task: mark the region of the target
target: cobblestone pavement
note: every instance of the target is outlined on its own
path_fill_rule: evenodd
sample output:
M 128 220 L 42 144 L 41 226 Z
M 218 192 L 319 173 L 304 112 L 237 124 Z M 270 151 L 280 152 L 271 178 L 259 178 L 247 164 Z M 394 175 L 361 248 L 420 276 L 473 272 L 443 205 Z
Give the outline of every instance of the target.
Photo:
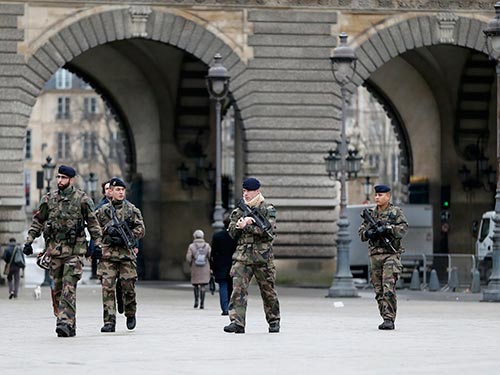
M 362 290 L 359 299 L 325 299 L 326 289 L 278 288 L 282 311 L 282 330 L 280 334 L 268 334 L 258 290 L 252 286 L 248 309 L 246 335 L 225 334 L 221 328 L 228 323 L 227 317 L 220 315 L 217 295 L 207 295 L 206 310 L 192 309 L 192 288 L 187 284 L 141 282 L 138 287 L 138 322 L 135 331 L 127 331 L 124 317 L 120 315 L 117 321 L 117 333 L 100 334 L 102 322 L 100 286 L 91 284 L 78 287 L 77 337 L 71 338 L 56 338 L 48 288 L 42 288 L 42 300 L 34 300 L 31 288 L 24 288 L 17 300 L 7 300 L 7 288 L 0 287 L 0 305 L 2 349 L 0 353 L 0 374 L 7 374 L 175 374 L 235 374 L 283 375 L 326 374 L 497 374 L 500 367 L 500 304 L 478 302 L 481 295 L 400 291 L 398 318 L 395 331 L 378 331 L 377 326 L 380 322 L 372 290 Z

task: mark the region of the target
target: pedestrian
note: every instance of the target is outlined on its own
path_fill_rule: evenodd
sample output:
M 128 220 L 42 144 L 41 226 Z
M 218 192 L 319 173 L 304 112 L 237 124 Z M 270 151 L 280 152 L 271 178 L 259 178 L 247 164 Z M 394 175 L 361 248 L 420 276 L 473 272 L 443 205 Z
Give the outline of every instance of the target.
M 83 271 L 83 259 L 87 251 L 85 229 L 87 227 L 91 237 L 96 245 L 96 250 L 100 252 L 101 238 L 101 229 L 95 215 L 93 201 L 85 192 L 74 187 L 76 173 L 75 169 L 69 166 L 62 165 L 58 168 L 57 181 L 57 190 L 47 193 L 41 200 L 38 210 L 34 215 L 32 224 L 29 230 L 23 252 L 27 255 L 33 254 L 32 243 L 42 232 L 45 240 L 45 250 L 51 258 L 50 275 L 54 281 L 54 289 L 55 299 L 58 306 L 56 326 L 57 337 L 71 337 L 76 335 L 76 288 Z
M 137 306 L 135 286 L 137 279 L 137 252 L 136 241 L 144 237 L 145 233 L 145 227 L 141 211 L 131 203 L 125 199 L 126 193 L 126 184 L 120 179 L 115 177 L 110 180 L 110 186 L 112 190 L 112 201 L 103 205 L 97 212 L 97 217 L 103 231 L 102 257 L 98 265 L 98 276 L 101 280 L 102 288 L 103 318 L 104 324 L 100 332 L 115 332 L 116 326 L 116 306 L 115 285 L 118 278 L 122 288 L 122 294 L 124 305 L 124 313 L 126 317 L 126 325 L 129 330 L 136 328 L 136 316 Z
M 204 239 L 204 232 L 198 229 L 193 234 L 193 242 L 188 247 L 186 257 L 186 261 L 190 264 L 191 276 L 191 284 L 193 285 L 194 295 L 194 308 L 197 308 L 199 303 L 199 309 L 204 309 L 204 304 L 206 292 L 206 287 L 210 280 L 210 267 L 209 260 L 211 252 L 211 247 Z
M 20 271 L 23 265 L 19 265 L 14 262 L 14 259 L 17 251 L 22 252 L 21 248 L 16 244 L 16 238 L 10 238 L 9 243 L 6 247 L 3 254 L 2 258 L 6 264 L 5 268 L 4 273 L 7 277 L 9 292 L 9 299 L 18 298 L 20 275 Z
M 358 231 L 362 242 L 368 241 L 369 246 L 370 270 L 370 277 L 375 293 L 380 315 L 384 322 L 377 327 L 382 330 L 394 330 L 397 307 L 396 284 L 402 269 L 401 254 L 405 251 L 400 242 L 408 230 L 408 223 L 402 209 L 390 203 L 391 195 L 391 188 L 386 185 L 378 185 L 374 187 L 376 207 L 368 211 L 373 219 L 371 224 L 365 217 Z
M 244 333 L 249 284 L 253 276 L 255 276 L 262 296 L 266 318 L 269 325 L 268 332 L 277 334 L 280 330 L 280 311 L 278 297 L 275 286 L 276 273 L 273 250 L 272 246 L 276 221 L 276 211 L 273 205 L 266 202 L 260 190 L 260 182 L 255 178 L 247 178 L 243 183 L 243 200 L 246 210 L 251 210 L 260 217 L 261 225 L 264 221 L 270 229 L 265 230 L 259 226 L 255 219 L 247 214 L 241 206 L 242 202 L 232 212 L 230 218 L 229 233 L 233 239 L 237 240 L 237 246 L 233 258 L 233 263 L 230 273 L 233 279 L 233 290 L 231 295 L 229 316 L 231 323 L 224 327 L 224 331 L 230 333 Z
M 222 311 L 221 315 L 228 315 L 229 299 L 232 292 L 232 278 L 230 275 L 230 271 L 232 264 L 232 256 L 236 249 L 236 242 L 229 234 L 227 230 L 230 222 L 229 215 L 226 215 L 223 221 L 224 225 L 224 229 L 216 232 L 213 234 L 211 244 L 211 252 L 210 263 L 212 272 L 216 282 L 218 283 L 219 289 L 220 306 Z

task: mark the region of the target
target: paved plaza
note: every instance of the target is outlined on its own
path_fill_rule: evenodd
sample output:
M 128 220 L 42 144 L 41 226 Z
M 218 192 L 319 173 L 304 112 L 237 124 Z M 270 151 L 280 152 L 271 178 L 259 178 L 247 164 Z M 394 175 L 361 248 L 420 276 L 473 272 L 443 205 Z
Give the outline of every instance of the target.
M 31 288 L 23 288 L 19 299 L 7 300 L 7 287 L 0 287 L 0 305 L 2 348 L 0 352 L 0 371 L 1 375 L 20 374 L 216 374 L 302 375 L 312 374 L 497 374 L 500 368 L 500 304 L 478 302 L 481 294 L 415 292 L 402 290 L 399 299 L 399 313 L 395 331 L 378 331 L 380 321 L 371 289 L 360 291 L 360 299 L 325 299 L 326 289 L 278 288 L 282 311 L 282 330 L 280 334 L 269 334 L 257 288 L 252 286 L 245 335 L 225 334 L 222 329 L 229 319 L 220 315 L 217 295 L 208 295 L 205 310 L 192 309 L 192 291 L 189 284 L 139 282 L 138 288 L 138 323 L 135 331 L 127 331 L 124 317 L 120 315 L 117 322 L 117 333 L 101 334 L 101 298 L 99 285 L 91 284 L 78 286 L 77 336 L 73 338 L 56 338 L 48 288 L 42 288 L 42 300 L 34 300 Z

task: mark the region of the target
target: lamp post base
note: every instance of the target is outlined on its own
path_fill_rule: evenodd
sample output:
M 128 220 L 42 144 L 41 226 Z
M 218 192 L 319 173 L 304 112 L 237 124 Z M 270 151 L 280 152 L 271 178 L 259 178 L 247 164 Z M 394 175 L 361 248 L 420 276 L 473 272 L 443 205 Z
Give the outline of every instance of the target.
M 343 297 L 359 297 L 358 293 L 354 285 L 352 277 L 335 277 L 331 286 L 328 291 L 328 296 L 326 296 L 330 298 Z
M 490 281 L 486 289 L 483 290 L 483 297 L 481 301 L 482 302 L 500 302 L 500 280 L 493 280 L 495 281 Z

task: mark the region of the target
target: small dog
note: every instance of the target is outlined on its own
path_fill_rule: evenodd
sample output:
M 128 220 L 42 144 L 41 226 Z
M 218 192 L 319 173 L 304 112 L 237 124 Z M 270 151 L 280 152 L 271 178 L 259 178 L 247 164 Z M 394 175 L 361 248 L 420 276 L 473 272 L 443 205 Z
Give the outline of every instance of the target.
M 35 300 L 40 300 L 41 298 L 41 292 L 42 294 L 41 288 L 42 287 L 38 286 L 36 287 L 35 287 L 33 291 L 33 295 Z

